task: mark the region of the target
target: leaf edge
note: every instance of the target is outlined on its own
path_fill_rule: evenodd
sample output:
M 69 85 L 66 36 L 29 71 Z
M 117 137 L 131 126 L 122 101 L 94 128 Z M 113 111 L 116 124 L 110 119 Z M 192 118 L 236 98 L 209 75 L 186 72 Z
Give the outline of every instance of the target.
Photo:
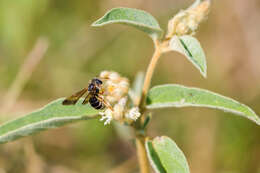
M 209 106 L 197 104 L 187 104 L 186 102 L 186 105 L 181 104 L 178 102 L 173 102 L 175 103 L 170 102 L 166 102 L 162 104 L 152 104 L 151 106 L 147 105 L 146 106 L 147 109 L 155 109 L 166 108 L 175 107 L 179 108 L 184 107 L 196 107 L 211 108 L 228 112 L 232 113 L 236 115 L 241 116 L 250 120 L 254 122 L 258 125 L 260 125 L 260 119 L 258 115 L 248 106 L 233 99 L 211 91 L 204 89 L 193 87 L 189 87 L 177 84 L 163 84 L 165 85 L 160 85 L 152 87 L 149 91 L 155 88 L 158 88 L 166 86 L 179 86 L 186 89 L 193 89 L 200 90 L 204 91 L 208 93 L 212 93 L 218 96 L 220 96 L 233 101 L 236 103 L 240 104 L 248 108 L 250 112 L 254 114 L 257 118 L 258 119 L 254 119 L 254 117 L 250 117 L 247 115 L 240 112 L 234 111 L 230 111 L 229 109 L 214 107 L 216 106 Z M 148 93 L 149 95 L 149 92 Z

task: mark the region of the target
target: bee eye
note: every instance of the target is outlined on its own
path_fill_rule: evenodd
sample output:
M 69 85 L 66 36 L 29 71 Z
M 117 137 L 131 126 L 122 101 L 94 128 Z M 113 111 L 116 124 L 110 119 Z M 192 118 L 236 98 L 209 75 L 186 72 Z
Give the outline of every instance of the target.
M 96 78 L 95 81 L 98 85 L 101 85 L 103 82 L 99 79 Z

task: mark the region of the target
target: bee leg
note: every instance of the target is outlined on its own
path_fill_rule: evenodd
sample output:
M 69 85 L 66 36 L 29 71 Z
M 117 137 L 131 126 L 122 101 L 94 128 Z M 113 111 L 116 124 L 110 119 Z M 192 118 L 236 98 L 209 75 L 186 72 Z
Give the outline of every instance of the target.
M 105 92 L 103 87 L 101 88 L 99 93 L 102 95 L 105 93 L 103 92 Z
M 98 79 L 105 80 L 109 80 L 109 77 L 97 77 Z
M 90 93 L 87 94 L 89 95 L 87 95 L 82 103 L 83 104 L 85 104 L 89 102 L 90 97 Z

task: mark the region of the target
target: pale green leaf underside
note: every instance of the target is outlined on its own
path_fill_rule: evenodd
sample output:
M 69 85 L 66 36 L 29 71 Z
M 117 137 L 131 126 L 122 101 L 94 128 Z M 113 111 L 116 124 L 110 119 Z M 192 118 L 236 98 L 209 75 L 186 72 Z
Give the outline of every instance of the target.
M 189 167 L 186 159 L 183 153 L 178 147 L 175 142 L 168 137 L 164 136 L 160 137 L 157 137 L 151 141 L 147 141 L 146 144 L 146 148 L 148 155 L 149 160 L 156 172 L 161 173 L 189 173 Z
M 0 125 L 0 143 L 3 143 L 15 140 L 15 139 L 33 134 L 40 131 L 59 127 L 63 125 L 81 120 L 92 118 L 99 113 L 98 111 L 88 105 L 82 105 L 82 98 L 76 105 L 66 106 L 62 105 L 63 98 L 54 101 L 43 107 L 43 108 L 24 116 L 8 122 L 4 124 Z
M 192 106 L 203 107 L 214 108 L 237 114 L 247 118 L 255 122 L 260 126 L 260 118 L 256 115 L 254 111 L 247 106 L 236 101 L 230 98 L 217 94 L 213 92 L 202 89 L 195 88 L 191 88 L 179 85 L 173 84 L 169 84 L 167 85 L 163 85 L 157 86 L 153 88 L 148 92 L 147 101 L 147 108 L 151 109 L 155 108 L 166 107 L 183 107 Z
M 144 73 L 142 72 L 138 72 L 133 83 L 132 88 L 133 89 L 130 89 L 128 93 L 133 102 L 135 102 L 140 96 L 141 98 L 143 84 L 144 82 Z
M 199 42 L 196 38 L 193 37 L 188 35 L 183 35 L 185 36 L 174 36 L 170 41 L 170 49 L 174 51 L 176 51 L 184 55 L 188 58 L 188 60 L 192 62 L 192 63 L 200 72 L 203 76 L 204 77 L 206 78 L 207 74 L 207 69 L 206 58 L 203 50 Z
M 151 36 L 153 38 L 160 38 L 162 34 L 162 31 L 158 23 L 154 17 L 150 14 L 144 11 L 136 9 L 128 8 L 114 8 L 106 13 L 105 15 L 93 23 L 92 26 L 101 26 L 113 23 L 126 24 L 134 27 L 145 32 Z
M 161 162 L 158 155 L 155 150 L 154 151 L 153 145 L 151 140 L 147 140 L 149 141 L 146 141 L 145 145 L 147 153 L 151 166 L 152 166 L 156 173 L 166 173 L 166 171 Z

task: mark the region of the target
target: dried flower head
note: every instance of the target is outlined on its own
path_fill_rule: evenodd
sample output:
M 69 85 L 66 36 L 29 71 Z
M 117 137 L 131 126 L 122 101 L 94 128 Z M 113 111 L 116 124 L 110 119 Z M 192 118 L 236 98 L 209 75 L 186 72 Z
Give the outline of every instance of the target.
M 166 36 L 167 39 L 171 38 L 175 35 L 183 35 L 187 34 L 191 35 L 195 34 L 196 31 L 200 23 L 204 20 L 205 20 L 208 15 L 210 6 L 210 2 L 208 1 L 204 1 L 200 3 L 197 3 L 197 0 L 194 5 L 193 4 L 190 8 L 181 11 L 170 20 L 168 24 L 168 32 Z
M 121 122 L 128 122 L 136 121 L 136 120 L 140 115 L 138 108 L 132 108 L 129 110 L 127 106 L 128 97 L 129 83 L 128 79 L 119 75 L 117 72 L 109 71 L 104 71 L 102 72 L 101 72 L 99 77 L 105 79 L 103 85 L 104 94 L 104 98 L 113 108 L 113 110 L 106 108 L 105 112 L 100 112 L 100 115 L 102 115 L 101 121 L 105 120 L 104 125 L 108 124 L 113 120 L 115 120 Z

